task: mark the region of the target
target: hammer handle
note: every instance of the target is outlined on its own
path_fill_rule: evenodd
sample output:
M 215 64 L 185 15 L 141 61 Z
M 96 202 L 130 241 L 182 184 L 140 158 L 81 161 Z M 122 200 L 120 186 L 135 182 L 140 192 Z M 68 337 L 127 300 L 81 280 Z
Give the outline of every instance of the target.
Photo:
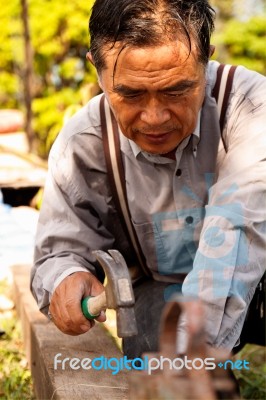
M 101 311 L 106 309 L 106 295 L 104 290 L 100 295 L 93 297 L 94 296 L 89 296 L 83 299 L 81 303 L 82 311 L 85 317 L 89 319 L 93 319 L 98 317 L 99 316 Z

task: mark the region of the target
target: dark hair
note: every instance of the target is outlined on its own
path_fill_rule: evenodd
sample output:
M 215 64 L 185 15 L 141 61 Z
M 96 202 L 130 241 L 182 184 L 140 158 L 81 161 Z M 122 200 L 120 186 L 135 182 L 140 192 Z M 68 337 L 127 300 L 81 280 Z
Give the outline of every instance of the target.
M 134 47 L 154 46 L 165 43 L 166 39 L 175 39 L 180 34 L 186 37 L 191 51 L 191 38 L 195 40 L 198 48 L 199 61 L 206 65 L 208 61 L 210 52 L 210 38 L 214 28 L 214 20 L 215 12 L 208 3 L 208 0 L 96 0 L 92 9 L 89 25 L 90 37 L 90 50 L 97 70 L 100 72 L 105 66 L 104 54 L 103 50 L 104 46 L 114 46 L 116 42 L 122 42 L 124 47 L 130 45 Z

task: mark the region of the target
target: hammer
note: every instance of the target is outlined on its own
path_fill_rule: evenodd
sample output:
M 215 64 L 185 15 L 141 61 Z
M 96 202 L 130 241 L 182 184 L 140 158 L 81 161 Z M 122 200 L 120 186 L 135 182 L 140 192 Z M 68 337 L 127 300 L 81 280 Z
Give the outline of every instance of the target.
M 93 319 L 98 317 L 101 311 L 107 308 L 115 309 L 117 318 L 117 333 L 118 337 L 127 337 L 137 335 L 137 327 L 134 310 L 134 303 L 135 303 L 131 280 L 125 260 L 119 251 L 115 250 L 109 250 L 109 254 L 99 250 L 92 252 L 103 268 L 107 278 L 107 283 L 105 287 L 105 291 L 95 297 L 90 296 L 83 299 L 81 303 L 82 311 L 85 317 L 89 319 Z

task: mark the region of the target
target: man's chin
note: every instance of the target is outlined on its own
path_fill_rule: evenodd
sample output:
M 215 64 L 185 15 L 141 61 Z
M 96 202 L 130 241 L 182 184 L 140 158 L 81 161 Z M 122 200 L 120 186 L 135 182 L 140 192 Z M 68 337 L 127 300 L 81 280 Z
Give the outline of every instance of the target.
M 180 141 L 181 142 L 176 143 L 172 143 L 172 145 L 168 144 L 163 144 L 155 146 L 150 146 L 152 145 L 147 146 L 146 142 L 143 147 L 141 144 L 138 144 L 138 145 L 141 149 L 143 151 L 149 154 L 151 154 L 155 156 L 165 156 L 169 155 L 172 156 L 174 152 L 175 154 L 176 149 L 180 146 L 183 141 L 187 139 L 187 136 Z
M 168 148 L 160 148 L 156 149 L 152 148 L 142 148 L 140 145 L 141 150 L 145 152 L 146 153 L 156 156 L 164 156 L 170 153 L 172 153 L 176 151 L 177 146 L 175 144 L 175 146 Z

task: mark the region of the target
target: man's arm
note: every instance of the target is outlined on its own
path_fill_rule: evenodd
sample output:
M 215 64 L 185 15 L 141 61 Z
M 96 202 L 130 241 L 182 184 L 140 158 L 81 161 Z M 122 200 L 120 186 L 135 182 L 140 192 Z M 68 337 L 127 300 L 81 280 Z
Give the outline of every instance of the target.
M 36 239 L 35 256 L 35 264 L 32 272 L 31 287 L 40 309 L 47 314 L 50 301 L 52 297 L 50 311 L 55 322 L 61 330 L 72 334 L 81 333 L 81 325 L 90 326 L 89 322 L 82 318 L 80 304 L 81 298 L 90 294 L 95 295 L 102 291 L 103 272 L 90 251 L 97 249 L 107 250 L 114 247 L 115 241 L 111 227 L 112 222 L 109 214 L 114 214 L 111 201 L 103 157 L 101 139 L 97 136 L 84 133 L 78 134 L 66 138 L 64 131 L 53 147 L 49 160 L 49 172 L 45 190 Z

